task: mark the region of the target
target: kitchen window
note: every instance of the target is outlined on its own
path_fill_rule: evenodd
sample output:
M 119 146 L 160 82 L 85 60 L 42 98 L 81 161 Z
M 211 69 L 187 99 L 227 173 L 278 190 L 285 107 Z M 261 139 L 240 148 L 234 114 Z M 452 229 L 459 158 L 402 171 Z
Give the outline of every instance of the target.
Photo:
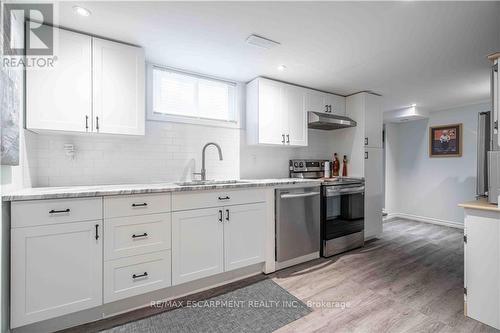
M 237 125 L 236 99 L 236 83 L 225 81 L 204 76 L 151 65 L 148 71 L 149 77 L 149 95 L 150 106 L 148 110 L 148 118 L 152 120 L 158 120 L 200 124 L 228 126 L 232 127 Z

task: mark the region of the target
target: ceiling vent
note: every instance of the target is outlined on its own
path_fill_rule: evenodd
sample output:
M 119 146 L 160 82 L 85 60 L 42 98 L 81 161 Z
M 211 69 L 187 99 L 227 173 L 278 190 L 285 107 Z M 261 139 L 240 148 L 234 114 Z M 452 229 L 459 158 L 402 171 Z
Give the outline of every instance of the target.
M 248 44 L 267 49 L 269 49 L 274 47 L 280 45 L 280 43 L 260 36 L 252 34 L 245 40 Z

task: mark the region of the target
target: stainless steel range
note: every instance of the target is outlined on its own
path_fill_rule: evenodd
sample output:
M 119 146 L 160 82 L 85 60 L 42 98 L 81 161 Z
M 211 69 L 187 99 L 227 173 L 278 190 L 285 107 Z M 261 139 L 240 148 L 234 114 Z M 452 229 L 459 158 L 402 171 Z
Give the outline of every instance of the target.
M 364 201 L 365 183 L 363 178 L 343 177 L 324 178 L 321 188 L 321 255 L 327 257 L 359 247 L 364 246 Z M 292 178 L 322 179 L 324 175 L 324 168 L 326 160 L 290 160 L 289 164 L 290 176 Z

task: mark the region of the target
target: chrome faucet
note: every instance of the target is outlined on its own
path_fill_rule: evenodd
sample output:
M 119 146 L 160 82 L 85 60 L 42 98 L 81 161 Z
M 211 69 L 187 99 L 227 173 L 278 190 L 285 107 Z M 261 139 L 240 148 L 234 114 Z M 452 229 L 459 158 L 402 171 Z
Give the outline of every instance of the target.
M 205 144 L 202 150 L 202 165 L 201 172 L 199 173 L 193 173 L 193 175 L 201 175 L 201 180 L 204 181 L 206 180 L 205 157 L 206 148 L 211 145 L 215 146 L 217 148 L 219 156 L 219 160 L 223 160 L 222 152 L 221 148 L 218 144 L 213 142 L 208 142 L 210 143 Z

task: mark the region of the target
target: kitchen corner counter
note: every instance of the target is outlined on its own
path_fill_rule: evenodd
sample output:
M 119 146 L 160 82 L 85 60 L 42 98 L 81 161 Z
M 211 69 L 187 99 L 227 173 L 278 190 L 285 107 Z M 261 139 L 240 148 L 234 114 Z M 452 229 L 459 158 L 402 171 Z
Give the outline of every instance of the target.
M 321 184 L 321 180 L 309 179 L 298 179 L 287 178 L 283 179 L 268 179 L 242 180 L 238 183 L 215 184 L 205 185 L 195 185 L 183 186 L 172 183 L 136 184 L 105 185 L 87 186 L 47 187 L 32 188 L 28 188 L 13 192 L 2 194 L 2 201 L 16 201 L 31 200 L 52 199 L 107 196 L 158 193 L 178 192 L 185 191 L 197 191 L 210 190 L 233 189 L 264 187 L 277 187 L 285 185 L 306 184 Z
M 477 200 L 476 200 L 459 204 L 459 207 L 461 207 L 469 209 L 475 209 L 480 210 L 491 211 L 500 213 L 500 208 L 499 206 L 494 204 L 490 204 L 486 199 L 482 198 Z

